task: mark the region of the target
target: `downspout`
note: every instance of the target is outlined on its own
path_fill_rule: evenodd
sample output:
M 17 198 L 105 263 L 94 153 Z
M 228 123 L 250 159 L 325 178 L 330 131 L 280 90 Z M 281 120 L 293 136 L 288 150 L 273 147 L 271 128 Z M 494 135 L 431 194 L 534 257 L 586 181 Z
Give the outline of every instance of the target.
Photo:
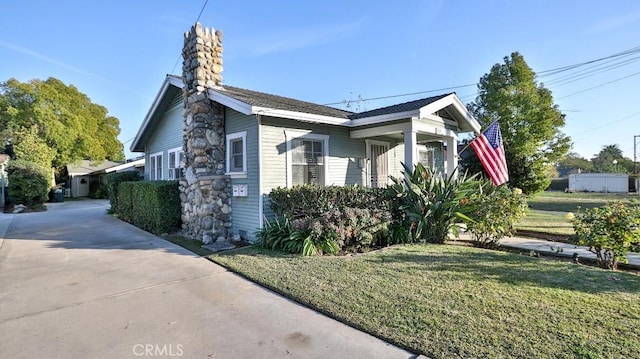
M 257 135 L 258 163 L 258 193 L 259 195 L 258 200 L 258 204 L 259 209 L 258 213 L 259 217 L 259 227 L 261 230 L 264 226 L 264 211 L 263 204 L 264 206 L 263 193 L 263 180 L 262 157 L 262 138 L 261 119 L 261 115 L 256 113 L 257 125 Z

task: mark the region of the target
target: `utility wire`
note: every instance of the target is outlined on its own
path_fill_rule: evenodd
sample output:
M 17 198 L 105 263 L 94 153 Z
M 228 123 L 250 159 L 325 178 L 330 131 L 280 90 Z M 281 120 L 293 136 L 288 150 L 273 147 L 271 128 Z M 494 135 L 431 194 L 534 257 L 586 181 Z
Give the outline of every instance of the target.
M 603 83 L 583 90 L 576 92 L 557 98 L 556 100 L 562 99 L 576 95 L 582 93 L 601 87 L 605 86 L 609 84 L 617 82 L 640 74 L 640 72 L 637 72 L 632 74 L 618 78 L 614 80 Z
M 205 1 L 195 21 L 197 23 L 200 19 L 201 16 L 204 10 L 207 5 L 209 0 L 205 0 Z M 173 74 L 182 56 L 180 53 L 170 73 Z
M 640 45 L 632 48 L 610 55 L 592 60 L 542 71 L 536 73 L 536 78 L 551 77 L 558 74 L 566 72 L 589 65 L 600 63 L 572 74 L 568 74 L 551 80 L 544 84 L 548 86 L 551 84 L 558 86 L 573 82 L 624 66 L 640 60 L 640 56 L 625 60 L 608 66 L 600 67 L 608 63 L 614 62 L 625 57 L 640 53 Z M 368 98 L 361 98 L 354 100 L 346 100 L 324 104 L 325 106 L 337 105 L 354 102 L 360 102 L 410 96 L 454 89 L 464 88 L 479 85 L 476 83 L 430 90 Z M 565 96 L 567 97 L 603 86 L 622 79 L 612 81 Z M 471 99 L 477 95 L 468 95 L 469 99 L 460 100 L 464 102 Z M 627 77 L 635 76 L 637 74 L 632 74 Z

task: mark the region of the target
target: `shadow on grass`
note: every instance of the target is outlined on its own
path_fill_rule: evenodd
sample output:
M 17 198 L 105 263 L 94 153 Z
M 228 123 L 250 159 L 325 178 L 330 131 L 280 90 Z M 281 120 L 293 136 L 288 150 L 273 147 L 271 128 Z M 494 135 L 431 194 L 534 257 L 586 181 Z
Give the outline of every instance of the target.
M 491 280 L 518 286 L 522 285 L 578 291 L 593 294 L 607 292 L 637 293 L 640 289 L 640 277 L 627 273 L 606 270 L 565 262 L 548 260 L 530 257 L 525 255 L 484 250 L 454 251 L 444 251 L 440 252 L 426 249 L 422 252 L 418 250 L 412 253 L 405 251 L 386 251 L 383 255 L 366 256 L 364 260 L 375 264 L 396 263 L 403 264 L 398 270 L 415 271 L 427 276 L 429 272 L 446 272 L 452 280 Z

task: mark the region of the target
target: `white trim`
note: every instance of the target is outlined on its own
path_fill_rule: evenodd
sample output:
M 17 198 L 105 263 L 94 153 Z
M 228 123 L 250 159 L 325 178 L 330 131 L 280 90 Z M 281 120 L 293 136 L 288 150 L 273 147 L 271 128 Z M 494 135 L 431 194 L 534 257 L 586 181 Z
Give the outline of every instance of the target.
M 390 142 L 375 140 L 365 139 L 367 164 L 366 169 L 366 183 L 367 187 L 371 187 L 371 176 L 372 172 L 371 163 L 371 145 L 377 145 L 386 146 L 387 150 L 386 152 L 387 162 L 387 176 L 391 175 L 391 170 L 390 172 L 391 167 L 390 148 Z M 387 182 L 388 185 L 388 179 Z
M 355 127 L 364 125 L 368 125 L 387 122 L 397 120 L 410 118 L 419 117 L 421 111 L 417 110 L 411 110 L 413 111 L 408 111 L 388 114 L 375 116 L 371 117 L 367 117 L 355 119 L 350 122 L 350 127 Z
M 175 147 L 167 150 L 167 168 L 168 172 L 167 175 L 169 180 L 176 180 L 180 178 L 175 176 L 175 169 L 181 169 L 182 165 L 180 159 L 180 154 L 184 152 L 182 147 Z M 171 154 L 174 154 L 174 158 L 175 162 L 172 168 L 171 158 Z
M 105 173 L 107 173 L 119 171 L 126 168 L 133 167 L 137 167 L 144 166 L 145 164 L 145 160 L 146 159 L 142 158 L 137 160 L 132 161 L 122 164 L 105 169 Z
M 149 155 L 149 180 L 163 180 L 164 178 L 164 172 L 163 170 L 164 166 L 163 151 L 159 151 L 161 152 L 157 152 L 150 154 Z M 155 162 L 156 168 L 152 168 L 150 165 L 151 159 L 152 157 L 156 157 Z M 157 169 L 159 165 L 160 171 L 160 178 L 157 178 Z M 160 159 L 160 163 L 158 166 L 158 156 Z M 152 169 L 153 171 L 153 177 L 152 174 Z
M 330 185 L 329 178 L 329 135 L 319 134 L 315 134 L 310 131 L 290 130 L 288 129 L 284 131 L 286 142 L 286 171 L 287 187 L 289 188 L 293 186 L 292 181 L 292 160 L 291 141 L 300 138 L 312 140 L 323 141 L 323 158 L 324 178 L 324 186 Z
M 307 113 L 292 111 L 268 108 L 266 107 L 257 107 L 253 106 L 252 110 L 254 114 L 259 113 L 263 115 L 267 115 L 273 117 L 278 117 L 314 123 L 328 124 L 344 126 L 350 127 L 352 120 L 348 119 Z
M 354 139 L 357 138 L 365 138 L 370 137 L 383 136 L 395 133 L 401 133 L 411 128 L 411 122 L 404 122 L 406 123 L 401 123 L 381 126 L 364 129 L 354 130 L 350 130 L 350 138 Z
M 473 131 L 480 134 L 480 125 L 467 110 L 463 103 L 459 99 L 454 93 L 449 95 L 431 103 L 425 106 L 420 109 L 420 117 L 426 117 L 434 114 L 441 109 L 451 105 L 455 108 Z M 462 129 L 465 128 L 461 122 L 462 121 L 458 121 L 458 127 Z
M 177 87 L 182 88 L 182 85 L 179 86 L 175 85 L 175 80 L 168 75 L 167 75 L 164 80 L 160 90 L 156 96 L 142 123 L 129 149 L 133 152 L 140 152 L 133 149 L 137 147 L 138 143 L 141 139 L 142 135 L 146 130 L 150 123 L 150 121 L 170 86 L 172 85 Z
M 223 105 L 241 113 L 247 115 L 255 114 L 251 105 L 236 99 L 224 94 L 223 90 L 215 89 L 208 89 L 208 96 L 210 100 L 217 102 Z
M 264 215 L 263 184 L 262 153 L 262 137 L 261 118 L 259 114 L 256 114 L 257 124 L 257 133 L 258 141 L 257 145 L 258 155 L 258 193 L 259 195 L 258 202 L 259 212 L 258 210 L 259 220 L 259 227 L 261 230 L 264 226 Z
M 226 135 L 226 147 L 227 151 L 226 156 L 226 174 L 232 178 L 247 178 L 247 143 L 246 139 L 247 135 L 247 131 L 238 132 Z M 242 154 L 243 158 L 242 171 L 236 171 L 232 172 L 230 167 L 231 165 L 231 142 L 237 139 L 242 139 Z

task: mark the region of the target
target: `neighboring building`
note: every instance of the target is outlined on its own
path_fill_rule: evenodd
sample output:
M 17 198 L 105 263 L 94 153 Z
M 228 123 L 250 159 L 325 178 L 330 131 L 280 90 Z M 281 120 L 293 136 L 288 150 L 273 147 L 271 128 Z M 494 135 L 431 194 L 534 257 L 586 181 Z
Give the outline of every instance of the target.
M 6 169 L 10 160 L 10 156 L 6 154 L 0 154 L 0 207 L 4 207 L 5 201 L 7 196 L 5 195 L 7 194 L 6 190 L 8 186 L 8 175 Z
M 336 185 L 355 184 L 374 187 L 387 186 L 390 176 L 401 176 L 402 162 L 411 167 L 419 162 L 447 173 L 455 171 L 458 166 L 457 139 L 460 132 L 480 132 L 480 126 L 454 92 L 360 113 L 354 113 L 312 103 L 230 86 L 222 85 L 218 71 L 209 77 L 220 79 L 203 88 L 200 68 L 181 77 L 170 75 L 166 77 L 131 146 L 131 152 L 145 152 L 145 178 L 150 180 L 182 178 L 183 198 L 183 221 L 191 221 L 193 207 L 204 206 L 207 232 L 194 231 L 191 224 L 182 227 L 193 236 L 206 242 L 234 234 L 253 241 L 255 230 L 263 226 L 263 218 L 270 213 L 268 195 L 273 188 L 294 186 L 299 184 Z M 221 48 L 218 32 L 201 29 L 199 23 L 187 36 L 186 46 L 198 36 L 211 36 L 200 42 Z M 219 186 L 221 175 L 227 180 L 233 217 L 224 216 L 231 211 L 226 202 L 221 210 L 208 208 L 220 198 L 226 201 L 224 183 Z M 210 195 L 211 186 L 222 193 L 195 205 L 191 201 L 198 200 L 199 194 L 185 193 L 187 188 L 201 188 L 205 196 Z M 213 53 L 213 64 L 221 64 L 221 51 Z M 212 111 L 204 114 L 201 106 L 211 106 Z M 182 81 L 184 77 L 194 80 L 186 84 Z M 190 99 L 185 107 L 184 94 Z M 200 62 L 206 57 L 198 52 Z M 191 67 L 199 62 L 190 59 Z M 211 229 L 210 221 L 219 224 Z M 184 155 L 185 149 L 194 153 Z M 209 170 L 208 176 L 200 174 Z
M 115 166 L 121 165 L 119 162 L 105 161 L 97 163 L 89 160 L 83 160 L 75 164 L 70 164 L 66 166 L 67 171 L 66 196 L 75 197 L 85 197 L 89 195 L 90 189 L 90 184 L 94 182 L 106 184 L 106 170 Z
M 142 157 L 137 159 L 128 161 L 123 164 L 119 164 L 115 166 L 104 169 L 105 173 L 110 173 L 115 172 L 117 173 L 131 171 L 135 171 L 143 178 L 145 171 L 145 159 L 146 158 Z

